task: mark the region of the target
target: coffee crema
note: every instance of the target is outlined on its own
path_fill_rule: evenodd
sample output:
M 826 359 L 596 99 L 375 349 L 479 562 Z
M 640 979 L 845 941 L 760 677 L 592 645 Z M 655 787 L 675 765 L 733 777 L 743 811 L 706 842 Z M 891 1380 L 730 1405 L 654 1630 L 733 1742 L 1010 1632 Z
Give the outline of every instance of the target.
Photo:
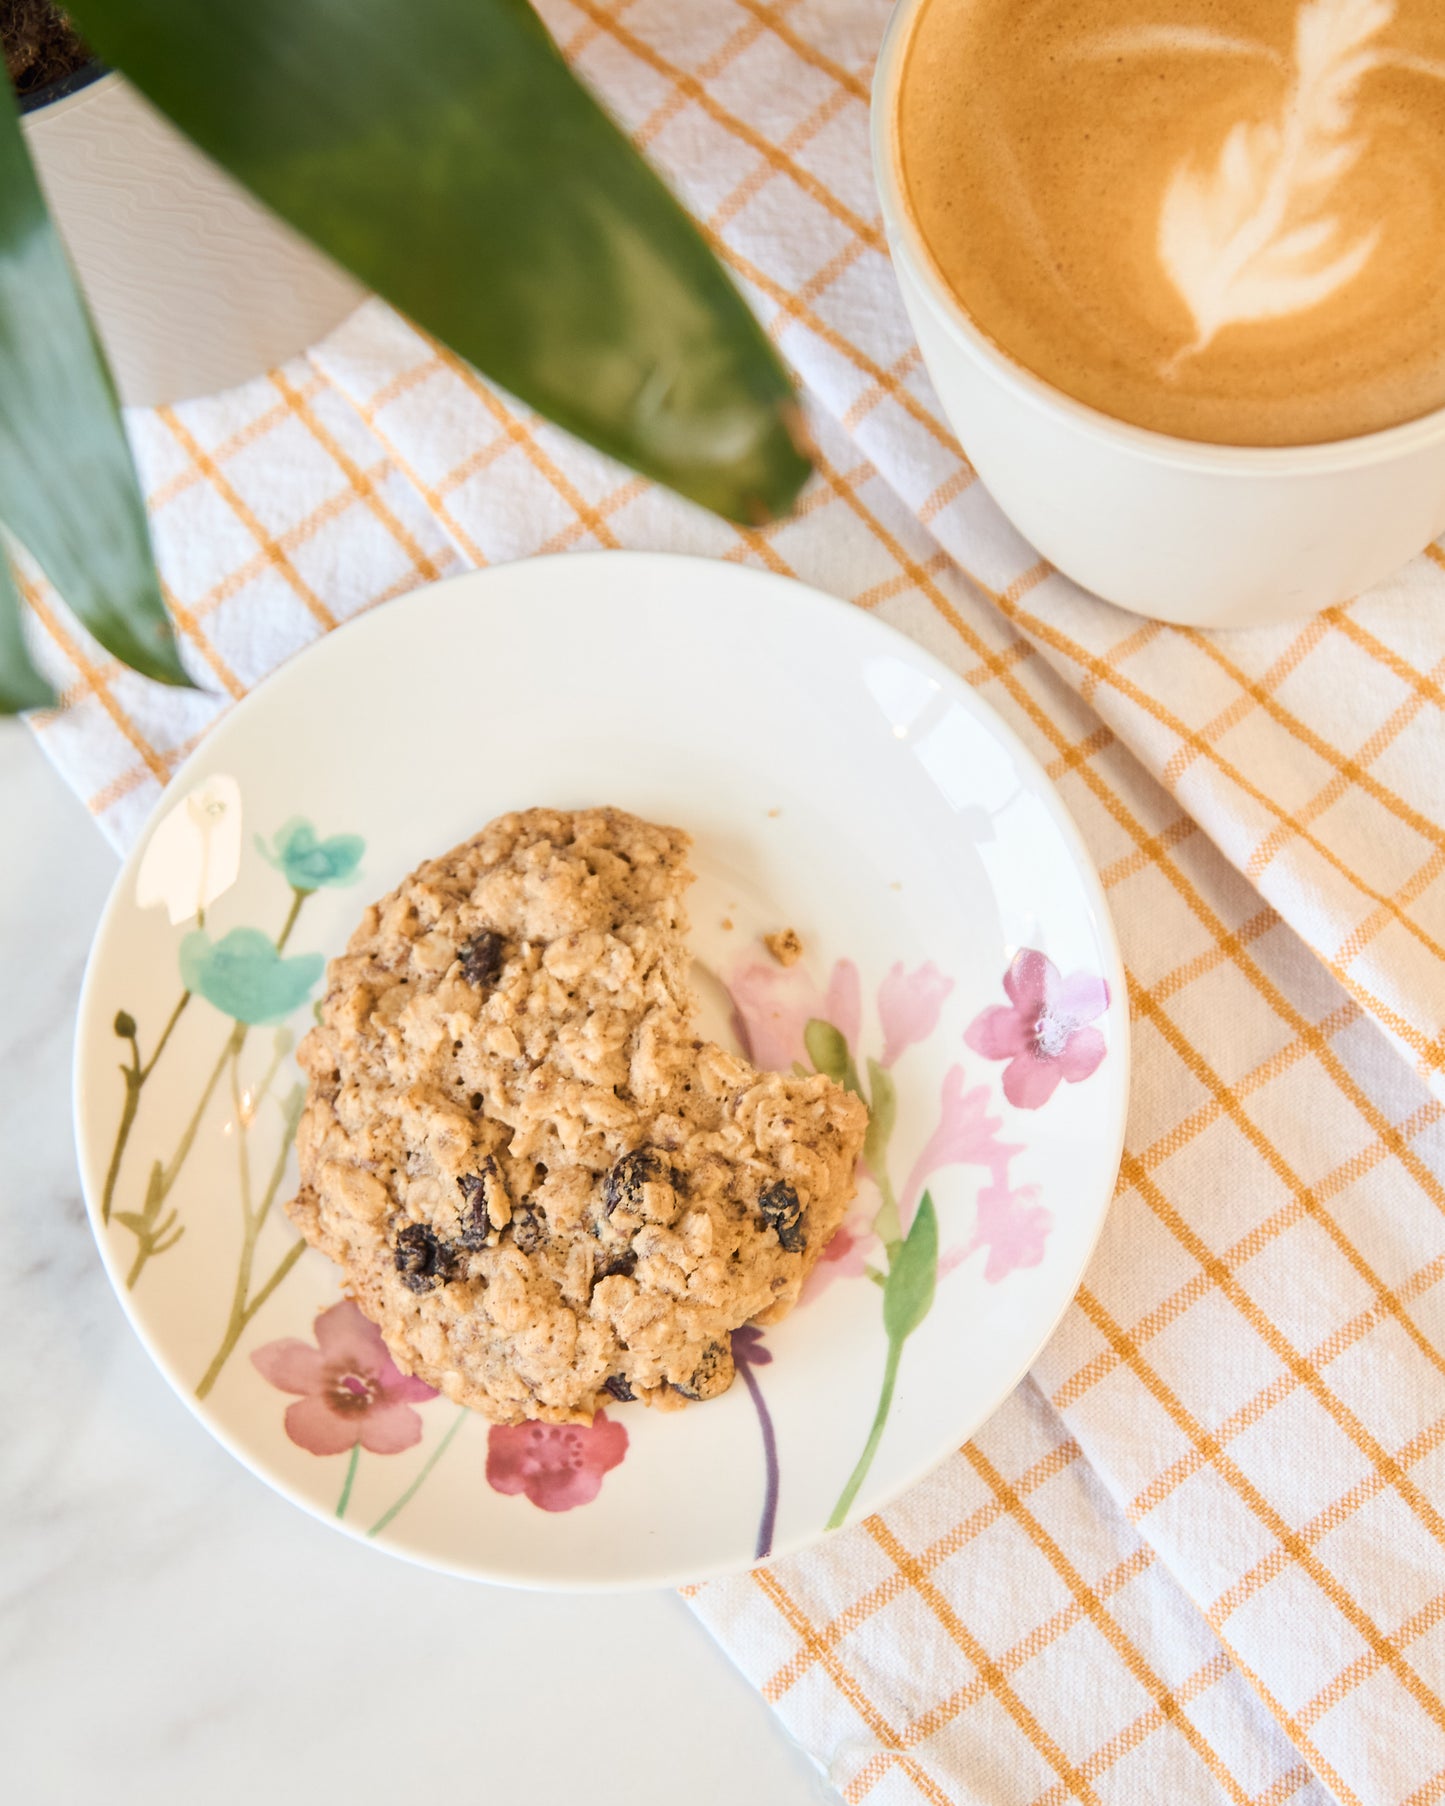
M 1445 406 L 1445 4 L 1440 0 L 925 0 L 905 49 L 894 105 L 896 152 L 908 207 L 941 276 L 975 324 L 1006 354 L 1065 393 L 1117 418 L 1181 438 L 1241 446 L 1331 442 L 1399 424 Z

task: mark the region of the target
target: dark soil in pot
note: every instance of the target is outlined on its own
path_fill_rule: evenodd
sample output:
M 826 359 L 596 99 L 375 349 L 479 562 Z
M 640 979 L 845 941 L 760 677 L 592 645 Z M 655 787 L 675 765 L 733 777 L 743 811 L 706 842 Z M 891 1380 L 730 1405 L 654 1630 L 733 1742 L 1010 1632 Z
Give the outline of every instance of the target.
M 6 73 L 24 110 L 80 85 L 100 69 L 94 57 L 64 12 L 46 0 L 0 0 L 0 44 L 4 53 Z

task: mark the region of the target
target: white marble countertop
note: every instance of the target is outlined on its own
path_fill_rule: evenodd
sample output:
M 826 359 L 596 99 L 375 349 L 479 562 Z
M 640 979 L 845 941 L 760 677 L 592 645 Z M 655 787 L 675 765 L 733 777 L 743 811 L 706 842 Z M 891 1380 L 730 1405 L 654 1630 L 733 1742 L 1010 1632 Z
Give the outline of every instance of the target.
M 595 1598 L 525 1595 L 434 1575 L 333 1534 L 266 1489 L 207 1436 L 146 1359 L 107 1284 L 86 1223 L 72 1149 L 69 1076 L 76 998 L 90 938 L 115 869 L 111 852 L 20 725 L 0 722 L 0 1149 L 0 1385 L 4 1399 L 0 1492 L 0 1767 L 5 1797 L 21 1806 L 169 1806 L 169 1802 L 383 1805 L 448 1786 L 469 1802 L 590 1805 L 813 1806 L 835 1799 L 765 1706 L 672 1593 Z

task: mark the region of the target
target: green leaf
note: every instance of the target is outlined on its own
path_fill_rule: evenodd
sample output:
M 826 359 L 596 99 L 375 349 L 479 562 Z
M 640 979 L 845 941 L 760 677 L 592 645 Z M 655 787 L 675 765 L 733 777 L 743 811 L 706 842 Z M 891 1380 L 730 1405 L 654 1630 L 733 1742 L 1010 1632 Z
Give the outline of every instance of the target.
M 814 1018 L 807 1022 L 804 1033 L 805 1048 L 816 1071 L 825 1075 L 841 1085 L 845 1082 L 850 1061 L 850 1057 L 846 1039 L 836 1026 L 824 1019 Z
M 48 706 L 56 701 L 55 693 L 44 677 L 35 669 L 24 641 L 20 621 L 21 602 L 2 549 L 0 549 L 0 714 L 13 714 L 25 709 Z
M 885 1330 L 891 1342 L 900 1344 L 917 1329 L 926 1317 L 933 1303 L 938 1255 L 938 1225 L 931 1194 L 925 1191 L 907 1236 L 892 1263 L 884 1290 L 883 1311 Z
M 804 1031 L 805 1048 L 816 1071 L 827 1076 L 859 1097 L 863 1096 L 860 1080 L 845 1038 L 837 1027 L 826 1019 L 814 1018 L 809 1020 Z
M 144 510 L 110 375 L 75 280 L 47 212 L 22 138 L 11 89 L 0 80 L 0 519 L 32 553 L 66 601 L 105 649 L 152 678 L 187 685 L 154 570 Z M 24 676 L 9 644 L 0 647 L 0 671 L 8 693 Z
M 868 1125 L 864 1145 L 864 1160 L 874 1177 L 885 1170 L 886 1152 L 895 1125 L 897 1105 L 896 1088 L 889 1072 L 870 1056 L 868 1063 L 870 1092 Z
M 565 64 L 526 0 L 80 0 L 67 6 L 89 41 L 217 161 L 374 289 L 525 402 L 584 439 L 724 515 L 754 524 L 787 510 L 808 473 L 790 381 L 765 334 L 681 208 Z

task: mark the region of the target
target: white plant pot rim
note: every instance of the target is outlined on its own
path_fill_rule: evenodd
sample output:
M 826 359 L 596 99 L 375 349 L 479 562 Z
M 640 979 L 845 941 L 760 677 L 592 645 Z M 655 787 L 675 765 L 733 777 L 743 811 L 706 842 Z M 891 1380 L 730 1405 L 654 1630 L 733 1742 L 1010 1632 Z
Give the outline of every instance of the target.
M 120 72 L 103 70 L 84 83 L 23 115 L 22 126 L 42 186 L 90 307 L 124 402 L 148 407 L 213 393 L 263 375 L 322 339 L 365 297 L 362 285 L 271 211 L 163 115 Z
M 78 102 L 118 83 L 121 79 L 118 73 L 101 65 L 97 58 L 28 97 L 17 97 L 21 117 L 29 123 L 32 130 L 42 120 L 52 119 Z M 53 88 L 64 88 L 49 99 L 42 98 Z

